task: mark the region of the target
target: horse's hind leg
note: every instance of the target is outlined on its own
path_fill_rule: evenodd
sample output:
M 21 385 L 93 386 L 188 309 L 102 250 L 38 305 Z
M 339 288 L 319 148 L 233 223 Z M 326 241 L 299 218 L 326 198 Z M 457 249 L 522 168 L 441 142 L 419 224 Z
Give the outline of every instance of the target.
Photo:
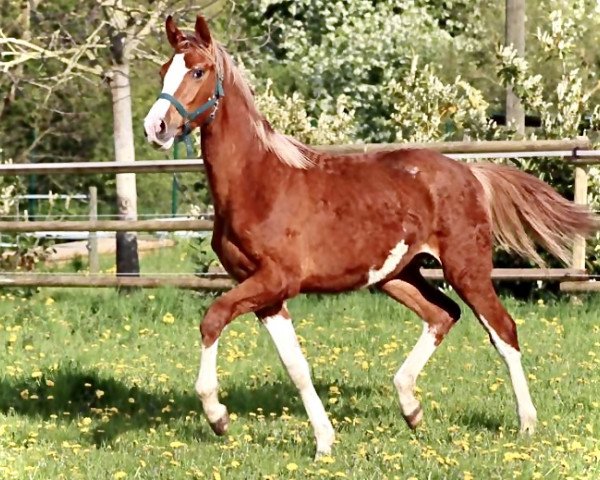
M 521 432 L 532 434 L 535 428 L 537 414 L 531 398 L 525 374 L 521 362 L 521 355 L 518 341 L 516 324 L 501 303 L 496 293 L 491 280 L 492 265 L 491 258 L 491 247 L 484 249 L 489 251 L 483 252 L 474 245 L 472 249 L 461 249 L 461 256 L 455 255 L 442 255 L 442 262 L 446 279 L 473 311 L 480 322 L 489 334 L 490 340 L 504 360 L 508 368 L 516 400 Z
M 415 262 L 401 272 L 398 278 L 381 285 L 381 289 L 390 296 L 403 304 L 420 316 L 424 322 L 423 332 L 416 344 L 394 377 L 394 383 L 397 389 L 401 408 L 403 416 L 409 426 L 414 429 L 422 420 L 423 412 L 420 404 L 414 394 L 416 379 L 435 350 L 452 327 L 460 317 L 460 308 L 456 303 L 430 284 L 421 275 Z

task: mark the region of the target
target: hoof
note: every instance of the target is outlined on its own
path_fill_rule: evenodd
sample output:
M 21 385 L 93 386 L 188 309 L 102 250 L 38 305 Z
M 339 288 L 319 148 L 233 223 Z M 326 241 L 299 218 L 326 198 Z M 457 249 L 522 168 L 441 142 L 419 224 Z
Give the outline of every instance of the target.
M 522 435 L 526 435 L 530 436 L 534 434 L 537 422 L 537 413 L 533 407 L 529 410 L 526 410 L 523 414 L 519 413 L 520 423 L 520 432 Z
M 215 434 L 219 436 L 224 435 L 227 431 L 229 426 L 230 420 L 227 411 L 220 419 L 215 422 L 209 422 L 210 426 Z
M 403 413 L 403 417 L 409 427 L 414 430 L 419 424 L 423 418 L 423 411 L 421 406 L 419 405 L 413 412 L 407 415 Z
M 331 448 L 324 450 L 317 450 L 314 460 L 316 462 L 318 462 L 321 458 L 330 456 L 331 454 Z
M 520 430 L 520 434 L 526 436 L 532 436 L 535 432 L 535 423 L 527 423 L 529 424 L 525 424 L 521 425 Z

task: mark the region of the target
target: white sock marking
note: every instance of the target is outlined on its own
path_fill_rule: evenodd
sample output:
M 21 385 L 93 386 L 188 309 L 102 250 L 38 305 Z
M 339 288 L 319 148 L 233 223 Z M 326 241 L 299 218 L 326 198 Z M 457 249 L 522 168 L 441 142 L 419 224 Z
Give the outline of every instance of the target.
M 389 256 L 385 260 L 380 269 L 370 269 L 368 273 L 368 286 L 379 282 L 384 279 L 390 274 L 392 273 L 408 250 L 408 246 L 402 239 L 395 247 L 391 249 Z
M 509 370 L 510 375 L 517 404 L 517 408 L 520 419 L 521 431 L 533 432 L 537 417 L 537 413 L 532 401 L 524 371 L 522 367 L 521 358 L 521 353 L 505 342 L 500 338 L 496 331 L 492 328 L 484 317 L 480 316 L 481 322 L 489 332 L 495 346 L 498 351 L 503 358 Z
M 201 351 L 201 359 L 199 371 L 195 386 L 195 389 L 202 402 L 203 410 L 209 422 L 214 423 L 224 416 L 227 412 L 226 407 L 219 402 L 218 395 L 217 362 L 218 339 L 214 344 L 207 348 L 203 344 Z
M 314 431 L 318 454 L 329 454 L 334 440 L 334 432 L 321 401 L 315 390 L 311 379 L 309 367 L 300 346 L 291 320 L 280 315 L 264 318 L 263 323 L 273 340 L 282 361 L 291 379 L 298 389 Z
M 423 323 L 423 332 L 412 350 L 394 377 L 394 383 L 397 389 L 400 401 L 401 408 L 404 415 L 410 415 L 419 407 L 419 403 L 414 394 L 414 390 L 417 378 L 429 359 L 437 348 L 435 335 L 430 330 L 428 324 Z
M 184 54 L 175 54 L 164 78 L 162 92 L 167 94 L 174 95 L 186 74 L 190 69 L 186 67 Z M 148 140 L 156 143 L 160 143 L 156 137 L 156 125 L 163 121 L 171 104 L 167 99 L 158 99 L 152 106 L 144 120 L 144 127 L 148 136 Z

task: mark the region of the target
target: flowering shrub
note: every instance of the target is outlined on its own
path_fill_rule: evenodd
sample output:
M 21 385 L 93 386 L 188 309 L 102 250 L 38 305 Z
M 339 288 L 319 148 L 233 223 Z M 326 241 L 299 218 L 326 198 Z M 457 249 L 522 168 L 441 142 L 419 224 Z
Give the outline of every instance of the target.
M 488 118 L 488 105 L 481 92 L 459 77 L 452 83 L 445 83 L 436 74 L 432 65 L 419 65 L 419 57 L 414 57 L 410 71 L 401 81 L 393 80 L 387 85 L 395 108 L 390 118 L 396 128 L 396 141 L 425 142 L 455 138 L 488 139 L 495 137 L 497 125 Z

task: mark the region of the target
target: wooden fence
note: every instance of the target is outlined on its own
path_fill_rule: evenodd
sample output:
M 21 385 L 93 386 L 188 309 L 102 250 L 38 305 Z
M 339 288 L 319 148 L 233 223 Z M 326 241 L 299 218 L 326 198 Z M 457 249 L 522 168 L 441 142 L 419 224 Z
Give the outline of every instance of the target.
M 573 140 L 457 142 L 426 144 L 370 144 L 318 147 L 323 150 L 348 153 L 358 152 L 383 151 L 399 148 L 431 148 L 458 159 L 535 157 L 541 160 L 551 157 L 559 158 L 573 165 L 575 172 L 574 198 L 578 204 L 587 204 L 588 165 L 600 164 L 600 151 L 590 150 L 591 144 L 587 138 L 578 138 Z M 0 285 L 9 286 L 96 287 L 131 286 L 146 287 L 171 286 L 189 289 L 209 289 L 220 290 L 230 288 L 233 282 L 228 278 L 218 277 L 203 278 L 189 275 L 173 276 L 159 275 L 136 277 L 129 276 L 87 275 L 63 275 L 0 273 Z M 60 174 L 159 173 L 201 171 L 205 168 L 202 160 L 190 160 L 158 161 L 147 160 L 132 162 L 90 162 L 19 164 L 0 165 L 0 175 Z M 133 221 L 111 220 L 96 220 L 95 207 L 91 208 L 89 221 L 0 221 L 0 232 L 77 231 L 179 231 L 183 230 L 212 231 L 212 222 L 208 220 L 145 220 Z M 600 282 L 586 282 L 589 278 L 585 271 L 585 239 L 579 237 L 575 242 L 571 268 L 555 269 L 494 269 L 493 276 L 494 280 L 549 281 L 560 281 L 562 290 L 579 291 L 600 290 Z M 424 277 L 434 280 L 443 280 L 443 274 L 440 269 L 423 269 Z M 90 244 L 94 243 L 94 236 L 90 234 Z

